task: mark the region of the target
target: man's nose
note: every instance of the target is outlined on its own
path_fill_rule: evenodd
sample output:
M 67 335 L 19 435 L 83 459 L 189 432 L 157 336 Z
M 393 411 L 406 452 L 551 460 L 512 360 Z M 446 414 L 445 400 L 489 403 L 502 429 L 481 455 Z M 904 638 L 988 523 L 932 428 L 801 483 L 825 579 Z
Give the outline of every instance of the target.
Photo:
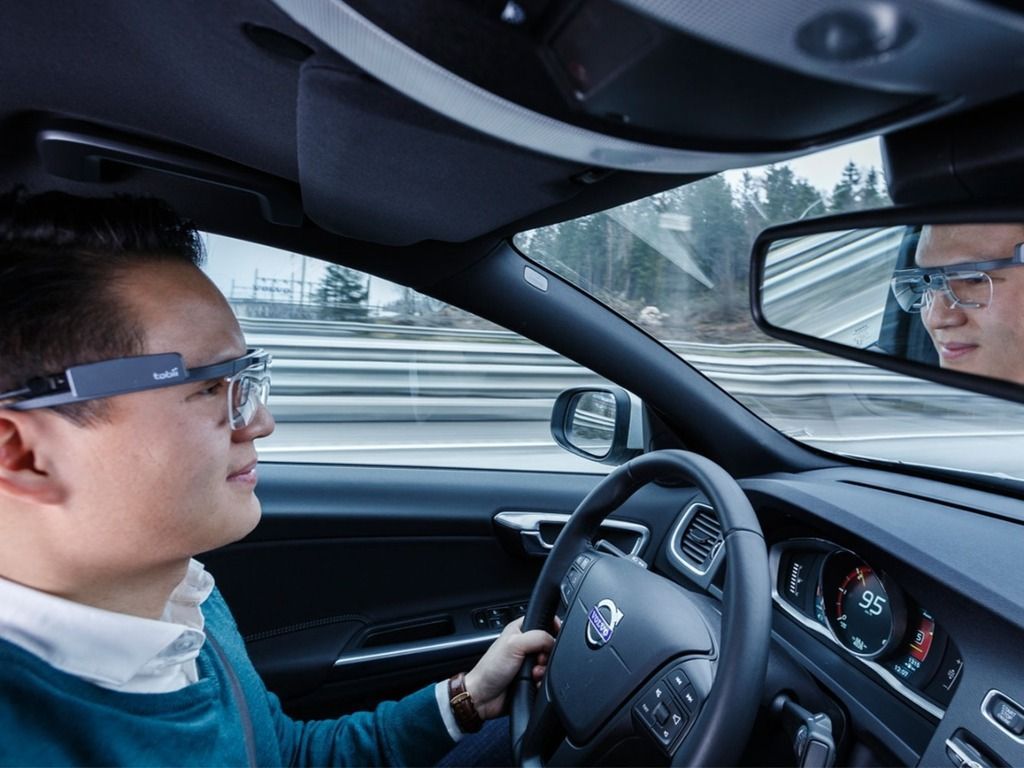
M 267 405 L 260 403 L 250 423 L 243 427 L 232 431 L 232 439 L 237 442 L 245 442 L 255 440 L 269 435 L 275 430 L 275 421 Z
M 956 300 L 945 291 L 937 290 L 931 292 L 929 304 L 922 311 L 922 319 L 928 327 L 947 327 L 960 325 L 966 322 L 966 313 L 963 308 L 955 306 Z

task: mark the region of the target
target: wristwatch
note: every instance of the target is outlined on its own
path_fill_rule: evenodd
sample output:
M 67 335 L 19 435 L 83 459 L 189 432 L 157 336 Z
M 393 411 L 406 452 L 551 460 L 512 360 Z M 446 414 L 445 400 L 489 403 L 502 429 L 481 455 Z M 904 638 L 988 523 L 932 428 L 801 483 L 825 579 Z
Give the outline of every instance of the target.
M 470 693 L 465 688 L 465 674 L 461 672 L 449 679 L 448 684 L 449 703 L 459 729 L 464 733 L 476 733 L 482 728 L 483 722 L 476 709 Z

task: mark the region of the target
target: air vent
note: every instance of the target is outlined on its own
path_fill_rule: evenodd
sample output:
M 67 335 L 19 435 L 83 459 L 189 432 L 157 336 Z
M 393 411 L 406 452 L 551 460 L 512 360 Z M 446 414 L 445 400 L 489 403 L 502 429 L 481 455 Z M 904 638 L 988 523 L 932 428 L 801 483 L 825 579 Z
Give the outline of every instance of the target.
M 676 552 L 683 564 L 700 574 L 706 573 L 720 549 L 723 539 L 720 524 L 712 508 L 704 504 L 696 503 L 688 508 L 683 518 L 682 531 L 674 541 Z

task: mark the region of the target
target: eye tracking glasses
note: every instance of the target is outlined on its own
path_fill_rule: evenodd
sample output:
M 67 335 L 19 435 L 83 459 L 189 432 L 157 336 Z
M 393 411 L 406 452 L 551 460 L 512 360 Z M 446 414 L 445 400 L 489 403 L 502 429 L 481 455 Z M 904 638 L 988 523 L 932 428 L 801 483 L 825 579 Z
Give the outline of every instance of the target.
M 938 267 L 921 267 L 895 271 L 890 286 L 898 304 L 905 312 L 915 313 L 929 309 L 940 292 L 945 295 L 950 309 L 983 309 L 992 302 L 993 286 L 989 271 L 1024 265 L 1024 243 L 1019 243 L 1014 248 L 1013 257 L 1003 259 L 959 263 Z
M 120 358 L 70 367 L 62 373 L 33 378 L 20 389 L 0 393 L 0 408 L 26 410 L 50 407 L 195 382 L 226 378 L 228 419 L 233 430 L 241 429 L 251 423 L 260 405 L 266 405 L 269 396 L 271 355 L 262 349 L 250 349 L 240 358 L 189 370 L 178 352 Z

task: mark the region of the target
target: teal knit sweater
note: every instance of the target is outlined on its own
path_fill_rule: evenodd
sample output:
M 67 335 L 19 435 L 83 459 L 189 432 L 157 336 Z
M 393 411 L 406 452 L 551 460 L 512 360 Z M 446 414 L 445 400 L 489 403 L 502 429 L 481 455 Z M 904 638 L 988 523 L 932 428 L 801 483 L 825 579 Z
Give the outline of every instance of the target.
M 82 765 L 243 766 L 248 764 L 240 705 L 220 658 L 207 641 L 198 658 L 199 682 L 174 692 L 158 694 L 123 693 L 105 689 L 54 669 L 42 660 L 12 644 L 0 640 L 0 765 Z M 218 590 L 204 604 L 205 629 L 230 660 L 244 693 L 251 719 L 256 762 L 261 765 L 431 765 L 454 746 L 440 715 L 432 685 L 397 702 L 384 702 L 372 713 L 364 712 L 329 721 L 298 722 L 283 715 L 277 696 L 267 691 L 247 655 L 242 638 Z

